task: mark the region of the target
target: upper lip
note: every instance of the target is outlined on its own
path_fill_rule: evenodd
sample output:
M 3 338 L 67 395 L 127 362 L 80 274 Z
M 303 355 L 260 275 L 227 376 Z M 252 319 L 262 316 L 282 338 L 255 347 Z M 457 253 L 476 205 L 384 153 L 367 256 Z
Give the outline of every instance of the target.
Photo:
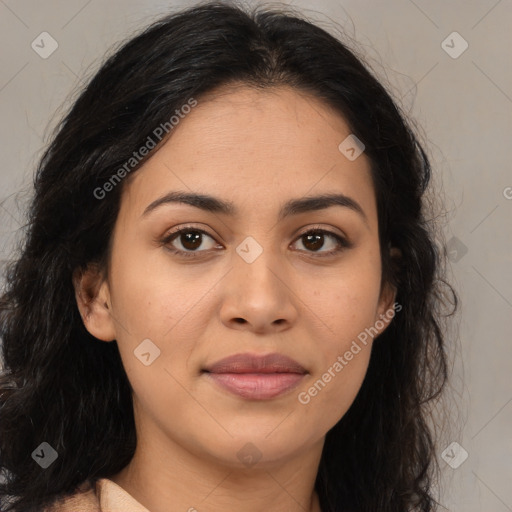
M 273 353 L 265 355 L 258 355 L 246 353 L 242 354 L 236 354 L 222 359 L 206 367 L 204 371 L 211 373 L 296 373 L 303 374 L 307 373 L 304 367 L 294 360 L 287 356 L 277 353 Z

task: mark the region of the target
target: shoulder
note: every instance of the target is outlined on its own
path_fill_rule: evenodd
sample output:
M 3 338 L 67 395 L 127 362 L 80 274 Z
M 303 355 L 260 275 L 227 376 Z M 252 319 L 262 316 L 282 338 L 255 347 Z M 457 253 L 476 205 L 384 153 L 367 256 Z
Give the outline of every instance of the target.
M 89 482 L 85 482 L 72 494 L 60 498 L 55 501 L 49 506 L 44 509 L 43 512 L 101 512 L 100 504 L 96 492 L 96 487 Z

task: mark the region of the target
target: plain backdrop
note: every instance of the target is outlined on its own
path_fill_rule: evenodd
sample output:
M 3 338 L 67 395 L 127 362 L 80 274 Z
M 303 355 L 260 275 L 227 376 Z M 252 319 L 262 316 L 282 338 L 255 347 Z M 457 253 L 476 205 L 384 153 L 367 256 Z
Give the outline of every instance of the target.
M 445 430 L 437 452 L 443 470 L 442 501 L 447 510 L 470 512 L 512 512 L 512 342 L 510 333 L 512 326 L 512 176 L 511 167 L 512 99 L 512 2 L 508 0 L 455 1 L 389 0 L 385 2 L 348 0 L 306 0 L 282 3 L 295 7 L 335 35 L 345 32 L 348 43 L 354 44 L 405 112 L 415 121 L 434 168 L 434 197 L 445 200 L 445 211 L 439 216 L 450 260 L 450 275 L 462 301 L 456 320 L 459 331 L 448 334 L 448 343 L 453 363 L 450 410 L 455 412 L 450 430 Z M 0 259 L 3 266 L 12 256 L 24 222 L 24 209 L 30 197 L 33 171 L 52 130 L 86 79 L 94 73 L 111 45 L 128 37 L 159 16 L 193 2 L 122 0 L 0 0 Z M 50 56 L 40 55 L 32 46 L 45 37 L 45 52 L 58 45 Z M 262 3 L 246 1 L 250 6 Z M 459 465 L 466 451 L 467 459 Z

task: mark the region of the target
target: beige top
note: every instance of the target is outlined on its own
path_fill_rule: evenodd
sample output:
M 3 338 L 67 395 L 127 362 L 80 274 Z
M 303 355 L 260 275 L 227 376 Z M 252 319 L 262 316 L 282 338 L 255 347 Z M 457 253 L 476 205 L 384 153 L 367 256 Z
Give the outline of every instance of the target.
M 87 482 L 81 486 L 79 491 L 54 503 L 50 508 L 46 508 L 44 512 L 150 512 L 121 487 L 111 480 L 104 478 L 97 481 L 94 489 Z

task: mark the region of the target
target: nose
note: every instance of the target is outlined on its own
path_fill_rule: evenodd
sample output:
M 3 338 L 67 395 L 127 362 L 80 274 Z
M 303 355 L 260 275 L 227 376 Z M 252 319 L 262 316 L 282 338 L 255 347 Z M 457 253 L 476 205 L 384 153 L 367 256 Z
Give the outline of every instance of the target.
M 296 304 L 298 300 L 294 293 L 290 273 L 286 271 L 286 265 L 278 260 L 279 256 L 269 251 L 263 251 L 254 261 L 249 262 L 237 254 L 233 257 L 233 266 L 225 282 L 225 287 L 223 291 L 223 301 L 220 313 L 222 322 L 229 328 L 252 332 L 260 334 L 281 332 L 290 328 L 295 322 L 298 316 Z

